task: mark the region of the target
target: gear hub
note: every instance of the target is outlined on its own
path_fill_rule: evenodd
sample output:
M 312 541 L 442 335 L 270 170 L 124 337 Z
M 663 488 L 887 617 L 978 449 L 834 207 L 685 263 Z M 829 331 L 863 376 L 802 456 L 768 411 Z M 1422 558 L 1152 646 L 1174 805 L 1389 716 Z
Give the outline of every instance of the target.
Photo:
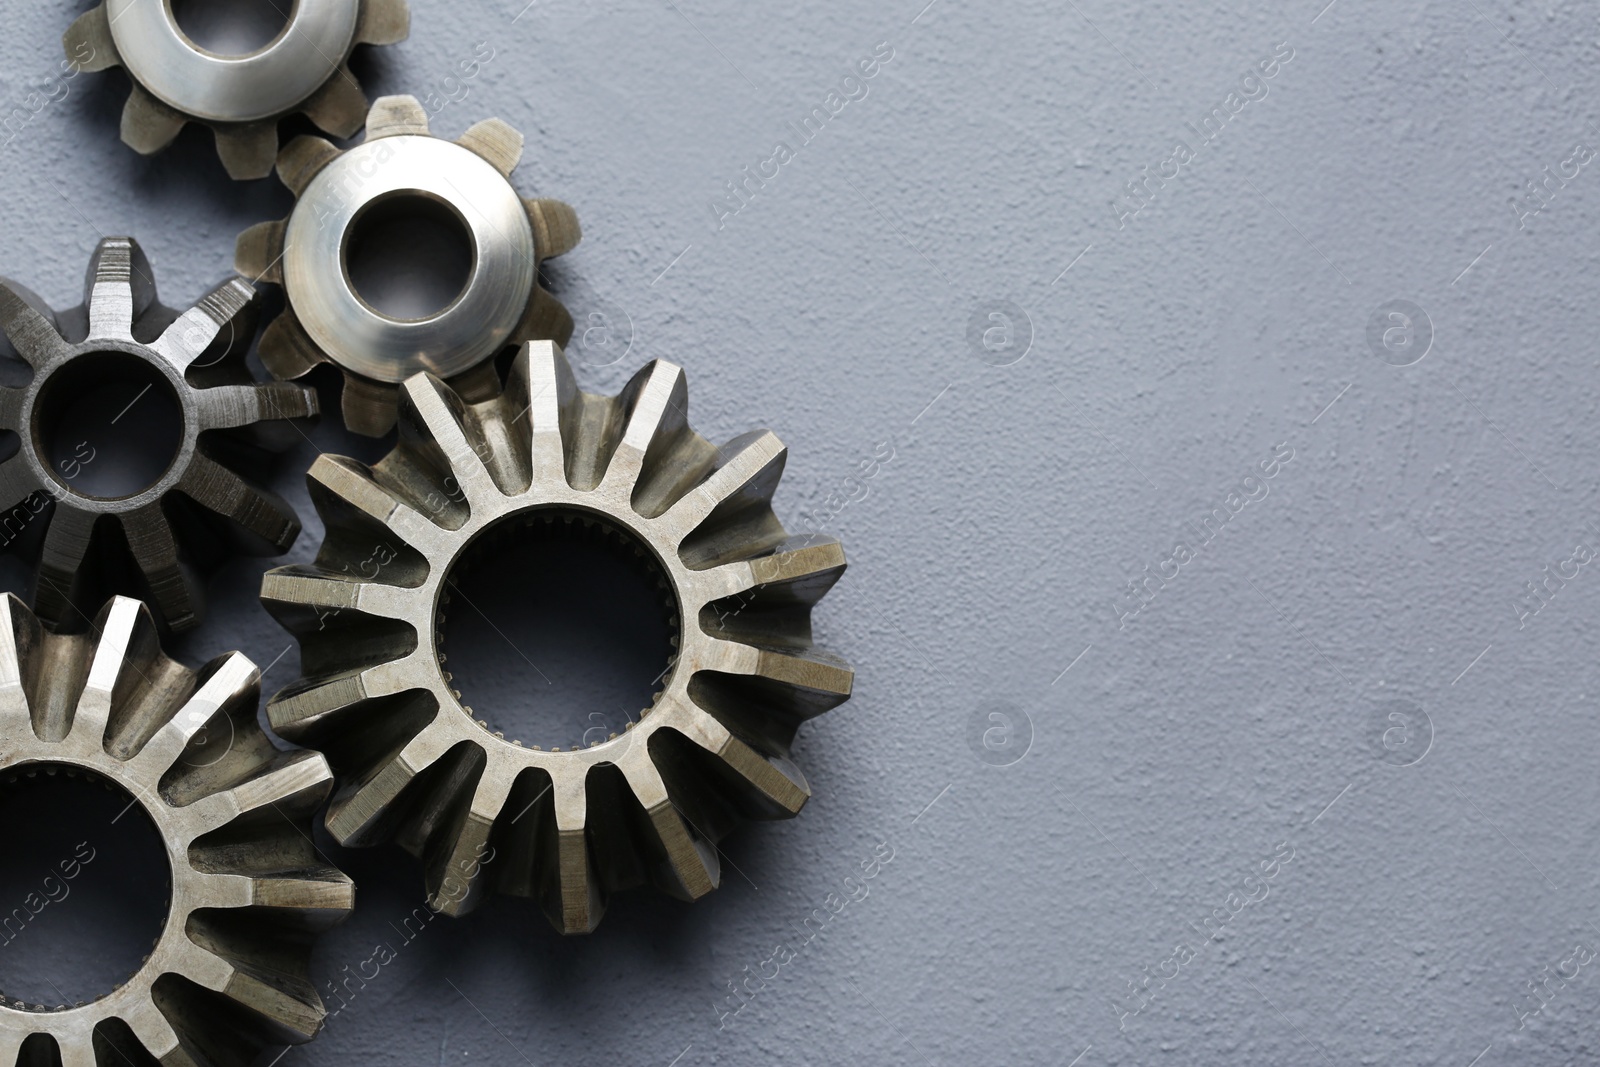
M 116 237 L 102 241 L 89 267 L 84 306 L 56 315 L 26 288 L 0 278 L 0 330 L 33 373 L 27 385 L 0 388 L 0 429 L 17 437 L 16 451 L 0 465 L 0 546 L 39 553 L 34 609 L 53 627 L 79 629 L 110 593 L 138 592 L 171 630 L 184 630 L 199 622 L 204 591 L 196 572 L 232 547 L 258 554 L 280 554 L 297 538 L 301 526 L 290 505 L 244 478 L 238 469 L 300 438 L 292 420 L 306 420 L 319 410 L 314 391 L 294 384 L 256 382 L 243 362 L 255 321 L 255 291 L 240 278 L 229 279 L 183 314 L 159 305 L 148 262 L 135 241 Z M 141 471 L 132 484 L 107 482 L 101 475 Z
M 325 454 L 312 467 L 308 483 L 328 534 L 315 563 L 269 571 L 261 593 L 266 606 L 299 640 L 306 677 L 269 701 L 268 717 L 281 736 L 325 751 L 343 781 L 326 820 L 342 844 L 367 844 L 391 837 L 422 857 L 432 906 L 451 915 L 466 912 L 489 890 L 537 898 L 556 928 L 570 934 L 592 930 L 611 891 L 648 885 L 685 899 L 696 899 L 719 884 L 719 839 L 742 819 L 793 817 L 810 794 L 788 751 L 800 723 L 848 699 L 853 674 L 842 662 L 812 647 L 810 611 L 846 569 L 843 549 L 833 539 L 790 539 L 770 506 L 787 452 L 771 432 L 753 432 L 718 448 L 688 427 L 685 374 L 669 362 L 650 363 L 615 398 L 582 393 L 560 348 L 545 341 L 523 346 L 501 396 L 470 404 L 432 375 L 416 375 L 403 385 L 396 448 L 373 467 Z M 670 647 L 657 694 L 625 725 L 545 745 L 505 736 L 505 707 L 469 707 L 446 659 L 454 611 L 475 612 L 460 576 L 481 563 L 485 547 L 522 546 L 537 567 L 554 538 L 575 540 L 628 557 L 653 580 Z
M 427 112 L 410 96 L 379 98 L 368 117 L 366 141 L 344 152 L 322 138 L 298 137 L 280 155 L 277 172 L 298 199 L 288 219 L 255 225 L 238 239 L 236 265 L 245 276 L 283 286 L 288 307 L 263 334 L 259 354 L 272 375 L 283 380 L 296 380 L 324 361 L 344 372 L 343 409 L 346 425 L 355 432 L 379 437 L 393 427 L 400 382 L 423 370 L 444 379 L 472 401 L 488 399 L 500 389 L 493 358 L 512 345 L 545 338 L 565 343 L 574 327 L 569 313 L 538 283 L 539 264 L 572 249 L 581 237 L 576 215 L 568 205 L 551 199 L 521 199 L 509 179 L 522 154 L 523 136 L 498 118 L 477 123 L 455 143 L 430 135 Z M 377 223 L 413 235 L 419 224 L 450 231 L 466 246 L 463 284 L 437 306 L 412 314 L 381 308 L 362 292 L 354 259 L 366 233 Z
M 308 973 L 314 933 L 345 918 L 353 905 L 353 883 L 319 858 L 309 836 L 310 821 L 333 785 L 327 763 L 318 753 L 278 751 L 258 724 L 259 672 L 247 658 L 233 652 L 193 672 L 163 655 L 152 618 L 139 602 L 117 597 L 97 615 L 92 636 L 51 634 L 15 597 L 5 596 L 0 624 L 0 782 L 15 784 L 47 774 L 80 777 L 112 786 L 148 817 L 165 842 L 171 881 L 162 930 L 137 970 L 110 992 L 91 1001 L 68 1004 L 31 1003 L 0 993 L 0 1063 L 110 1065 L 153 1062 L 190 1067 L 242 1062 L 269 1045 L 301 1043 L 315 1035 L 326 1013 Z
M 264 44 L 241 55 L 221 54 L 196 42 L 184 28 L 174 0 L 105 0 L 78 19 L 63 37 L 68 58 L 91 72 L 122 65 L 134 83 L 120 124 L 123 142 L 149 156 L 170 144 L 188 121 L 204 124 L 213 129 L 219 156 L 234 179 L 260 178 L 270 174 L 279 146 L 278 122 L 286 116 L 302 112 L 327 133 L 346 138 L 358 130 L 368 103 L 347 62 L 357 44 L 389 45 L 405 39 L 410 25 L 406 0 L 295 0 L 281 29 Z

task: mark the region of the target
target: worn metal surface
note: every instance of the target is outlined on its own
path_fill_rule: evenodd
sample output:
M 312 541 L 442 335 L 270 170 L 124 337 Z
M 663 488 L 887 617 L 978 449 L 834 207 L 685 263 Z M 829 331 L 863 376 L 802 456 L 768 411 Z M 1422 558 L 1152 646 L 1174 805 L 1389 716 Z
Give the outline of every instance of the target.
M 493 358 L 511 344 L 550 337 L 563 344 L 573 332 L 570 314 L 538 283 L 539 264 L 572 249 L 581 237 L 575 212 L 559 200 L 519 198 L 509 179 L 523 152 L 523 136 L 498 118 L 479 122 L 454 143 L 430 136 L 428 112 L 411 96 L 378 99 L 368 117 L 365 142 L 342 152 L 325 139 L 302 136 L 286 147 L 279 159 L 278 174 L 298 199 L 293 213 L 284 221 L 259 224 L 239 236 L 236 265 L 246 277 L 283 285 L 288 309 L 271 323 L 261 342 L 261 359 L 278 378 L 296 380 L 326 361 L 344 372 L 343 411 L 348 428 L 377 437 L 393 427 L 399 383 L 424 370 L 439 376 L 476 401 L 499 389 Z M 398 318 L 371 306 L 356 290 L 345 261 L 353 227 L 372 206 L 395 200 L 445 204 L 470 233 L 474 262 L 462 292 L 444 308 L 419 318 Z
M 0 465 L 0 524 L 8 545 L 37 560 L 34 609 L 53 626 L 80 630 L 110 593 L 138 593 L 174 631 L 196 626 L 203 612 L 205 569 L 218 563 L 219 550 L 279 554 L 293 543 L 301 527 L 293 509 L 277 495 L 247 480 L 237 471 L 242 455 L 283 448 L 299 435 L 294 426 L 318 413 L 318 397 L 303 386 L 254 380 L 243 360 L 255 327 L 255 291 L 238 277 L 227 280 L 182 314 L 159 303 L 150 265 L 135 240 L 109 237 L 99 243 L 89 268 L 82 307 L 56 314 L 24 286 L 0 277 L 0 332 L 32 373 L 25 385 L 0 387 L 0 429 L 17 434 L 18 450 Z M 130 393 L 129 410 L 151 389 L 160 389 L 183 423 L 169 461 L 146 485 L 126 496 L 97 496 L 79 487 L 80 467 L 126 463 L 130 456 L 89 452 L 52 463 L 47 444 L 73 395 L 119 375 L 146 376 L 145 389 Z M 43 527 L 42 537 L 19 537 L 34 525 Z M 219 528 L 207 522 L 207 514 L 223 521 Z
M 262 178 L 270 173 L 279 145 L 278 122 L 299 112 L 330 134 L 347 137 L 358 129 L 368 103 L 347 62 L 355 46 L 393 44 L 405 39 L 410 24 L 406 0 L 295 0 L 280 33 L 261 48 L 243 55 L 221 55 L 202 47 L 185 34 L 168 0 L 107 0 L 74 21 L 62 39 L 68 61 L 82 70 L 97 71 L 120 65 L 134 82 L 122 116 L 122 140 L 146 156 L 167 147 L 189 121 L 212 128 L 220 158 L 234 179 Z
M 262 601 L 299 641 L 308 676 L 273 697 L 267 711 L 275 732 L 328 753 L 344 782 L 327 815 L 328 829 L 345 846 L 395 838 L 423 858 L 430 906 L 448 915 L 465 914 L 491 889 L 536 898 L 555 927 L 570 934 L 593 930 L 611 892 L 645 884 L 690 901 L 716 888 L 722 874 L 716 842 L 743 818 L 783 818 L 797 814 L 811 793 L 789 753 L 798 725 L 848 699 L 853 674 L 840 660 L 812 647 L 808 613 L 846 569 L 843 549 L 833 538 L 789 537 L 770 507 L 788 452 L 770 431 L 751 432 L 717 448 L 687 425 L 687 379 L 679 367 L 659 361 L 646 366 L 616 398 L 583 393 L 559 347 L 545 341 L 524 346 L 502 396 L 470 406 L 432 375 L 415 375 L 403 385 L 398 446 L 371 469 L 341 456 L 319 456 L 308 477 L 328 535 L 314 565 L 275 569 L 263 579 Z M 456 591 L 454 570 L 480 538 L 528 536 L 527 524 L 541 522 L 594 528 L 642 550 L 668 590 L 675 648 L 652 703 L 622 729 L 581 746 L 544 751 L 490 728 L 497 709 L 467 707 L 447 666 L 444 614 Z
M 160 935 L 137 971 L 99 999 L 71 1004 L 28 1003 L 0 995 L 0 1064 L 63 1064 L 84 1067 L 153 1062 L 179 1067 L 241 1062 L 268 1045 L 299 1043 L 314 1036 L 325 1010 L 309 974 L 310 934 L 342 920 L 354 905 L 352 881 L 320 858 L 306 831 L 333 784 L 325 759 L 313 752 L 280 752 L 258 724 L 259 671 L 240 653 L 219 657 L 197 673 L 164 656 L 154 622 L 139 602 L 117 597 L 97 615 L 91 636 L 52 635 L 14 596 L 0 600 L 0 781 L 57 773 L 113 783 L 146 813 L 165 841 L 170 880 L 168 911 Z

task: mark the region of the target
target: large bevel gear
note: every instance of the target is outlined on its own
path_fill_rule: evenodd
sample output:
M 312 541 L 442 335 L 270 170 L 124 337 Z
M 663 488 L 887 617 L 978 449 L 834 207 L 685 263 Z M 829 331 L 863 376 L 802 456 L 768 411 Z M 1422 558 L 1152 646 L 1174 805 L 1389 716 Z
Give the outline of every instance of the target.
M 282 31 L 264 47 L 244 56 L 219 55 L 195 44 L 179 25 L 169 0 L 105 0 L 79 18 L 63 37 L 67 57 L 81 69 L 95 71 L 122 65 L 134 83 L 120 123 L 123 142 L 146 156 L 167 147 L 189 121 L 212 128 L 220 157 L 233 179 L 262 178 L 270 173 L 279 147 L 278 121 L 298 111 L 330 134 L 344 138 L 356 132 L 367 110 L 367 99 L 347 65 L 350 54 L 360 44 L 384 45 L 404 40 L 410 28 L 407 0 L 294 0 Z
M 102 240 L 89 266 L 84 306 L 57 314 L 22 286 L 0 277 L 0 330 L 33 372 L 27 386 L 0 388 L 0 430 L 16 433 L 21 447 L 0 465 L 0 545 L 39 551 L 34 607 L 41 617 L 57 628 L 79 628 L 110 593 L 137 593 L 176 631 L 198 623 L 204 597 L 199 573 L 230 548 L 261 554 L 280 554 L 295 541 L 301 525 L 290 505 L 247 480 L 235 469 L 269 450 L 281 450 L 299 436 L 293 421 L 318 413 L 316 393 L 299 385 L 254 380 L 244 362 L 256 318 L 256 292 L 240 278 L 227 280 L 182 314 L 159 304 L 148 261 L 132 238 Z M 50 462 L 51 438 L 62 412 L 80 391 L 125 382 L 129 411 L 153 388 L 182 420 L 171 461 L 142 491 L 116 498 L 94 496 L 75 488 L 85 465 L 123 462 L 87 440 L 74 458 Z M 36 523 L 44 527 L 42 538 L 25 536 Z
M 467 911 L 489 890 L 536 897 L 557 929 L 571 933 L 593 930 L 610 891 L 648 884 L 688 900 L 719 884 L 718 840 L 741 819 L 792 817 L 810 794 L 788 752 L 799 723 L 848 699 L 853 674 L 841 661 L 812 648 L 810 610 L 846 569 L 842 546 L 829 538 L 790 539 L 770 506 L 787 451 L 771 432 L 752 432 L 718 448 L 688 427 L 686 381 L 679 367 L 660 361 L 647 365 L 616 398 L 580 392 L 566 358 L 553 343 L 533 343 L 517 354 L 503 396 L 470 405 L 432 375 L 417 375 L 403 387 L 398 445 L 373 468 L 334 456 L 320 456 L 307 477 L 328 534 L 314 565 L 274 569 L 263 581 L 264 604 L 299 640 L 306 677 L 270 700 L 267 715 L 282 736 L 326 751 L 342 781 L 326 823 L 343 844 L 367 844 L 392 836 L 423 859 L 431 904 L 452 915 Z M 666 582 L 681 636 L 659 692 L 637 723 L 585 747 L 544 752 L 504 738 L 461 701 L 444 666 L 439 627 L 454 566 L 482 535 L 500 536 L 539 521 L 588 525 L 639 548 Z M 360 566 L 376 543 L 388 546 L 378 566 Z
M 268 1044 L 300 1043 L 314 1037 L 326 1013 L 307 970 L 314 933 L 345 918 L 354 903 L 351 880 L 319 858 L 309 836 L 311 818 L 331 789 L 332 777 L 322 755 L 277 750 L 258 724 L 259 672 L 247 658 L 233 652 L 193 672 L 163 655 L 152 619 L 139 602 L 117 597 L 97 615 L 93 636 L 50 634 L 18 600 L 6 595 L 0 625 L 0 780 L 61 773 L 112 784 L 147 814 L 166 844 L 170 878 L 169 904 L 162 931 L 140 968 L 113 991 L 91 1002 L 57 1006 L 25 1003 L 0 994 L 0 1065 L 99 1067 L 158 1062 L 166 1067 L 242 1064 Z
M 259 354 L 276 378 L 294 381 L 325 361 L 344 372 L 343 411 L 347 427 L 358 433 L 379 437 L 393 427 L 400 384 L 417 372 L 434 373 L 474 402 L 494 396 L 501 385 L 492 360 L 509 346 L 548 338 L 564 344 L 574 328 L 570 314 L 538 281 L 540 263 L 571 250 L 582 237 L 575 212 L 560 200 L 520 198 L 509 179 L 523 151 L 523 136 L 498 118 L 479 122 L 454 142 L 430 135 L 427 113 L 412 96 L 380 97 L 368 116 L 366 141 L 343 152 L 322 138 L 301 137 L 290 143 L 279 157 L 278 174 L 298 199 L 288 219 L 255 225 L 238 239 L 236 266 L 248 278 L 283 285 L 287 308 L 264 332 Z M 396 318 L 375 309 L 356 292 L 345 263 L 351 232 L 369 209 L 381 203 L 388 210 L 446 206 L 470 235 L 474 261 L 466 287 L 448 307 L 422 318 Z

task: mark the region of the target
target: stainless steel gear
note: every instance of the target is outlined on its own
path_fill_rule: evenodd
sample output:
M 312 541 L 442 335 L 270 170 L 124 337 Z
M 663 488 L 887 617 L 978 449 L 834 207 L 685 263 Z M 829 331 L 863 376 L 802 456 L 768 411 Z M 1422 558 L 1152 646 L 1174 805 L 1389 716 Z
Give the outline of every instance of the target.
M 368 103 L 347 62 L 358 44 L 384 45 L 404 41 L 410 28 L 407 0 L 294 0 L 282 31 L 263 47 L 244 55 L 221 55 L 197 45 L 180 26 L 170 0 L 105 0 L 73 23 L 63 41 L 69 59 L 91 72 L 122 65 L 134 83 L 122 116 L 122 141 L 146 156 L 167 147 L 189 121 L 211 127 L 222 162 L 233 179 L 261 178 L 270 173 L 279 147 L 278 122 L 299 111 L 328 133 L 345 138 L 358 130 Z
M 79 628 L 110 593 L 135 593 L 149 601 L 165 624 L 177 631 L 198 623 L 204 593 L 199 574 L 228 547 L 265 555 L 285 551 L 298 536 L 300 524 L 289 504 L 239 474 L 265 451 L 284 448 L 299 436 L 292 422 L 318 413 L 317 395 L 301 385 L 255 382 L 243 360 L 255 323 L 256 292 L 240 278 L 227 280 L 182 314 L 159 304 L 148 261 L 130 237 L 102 240 L 89 266 L 84 306 L 53 314 L 39 298 L 16 283 L 0 278 L 0 330 L 33 373 L 26 386 L 0 387 L 0 430 L 17 435 L 19 447 L 0 466 L 0 547 L 38 554 L 34 608 L 52 627 Z M 171 418 L 171 458 L 141 490 L 119 497 L 97 496 L 85 488 L 84 469 L 128 459 L 95 447 L 94 434 L 107 431 L 139 403 L 165 405 Z M 64 459 L 53 452 L 65 410 L 87 389 L 122 388 L 129 403 Z
M 472 400 L 486 400 L 500 389 L 493 358 L 509 346 L 543 338 L 565 343 L 573 327 L 570 315 L 538 282 L 539 264 L 576 246 L 581 236 L 575 212 L 559 200 L 520 198 L 509 179 L 522 154 L 523 136 L 500 119 L 483 120 L 454 142 L 431 136 L 426 112 L 412 96 L 379 98 L 368 117 L 366 141 L 344 152 L 321 138 L 301 137 L 290 143 L 279 157 L 278 174 L 298 198 L 288 219 L 255 225 L 238 238 L 236 266 L 247 277 L 283 285 L 288 308 L 266 330 L 259 349 L 264 363 L 278 379 L 296 380 L 324 361 L 339 367 L 344 375 L 343 408 L 346 425 L 355 432 L 379 437 L 393 427 L 400 383 L 423 370 L 438 375 Z M 445 308 L 420 318 L 402 318 L 383 313 L 363 299 L 352 282 L 347 261 L 352 231 L 380 204 L 386 211 L 436 211 L 441 204 L 470 236 L 474 261 L 464 288 Z
M 810 790 L 788 753 L 799 724 L 849 698 L 853 674 L 842 662 L 812 647 L 809 611 L 846 569 L 838 541 L 789 538 L 770 506 L 787 451 L 770 431 L 751 432 L 718 449 L 687 425 L 685 374 L 669 362 L 650 363 L 615 398 L 582 393 L 561 350 L 546 341 L 522 348 L 502 396 L 470 404 L 431 375 L 416 375 L 403 386 L 398 445 L 372 468 L 342 457 L 320 456 L 307 477 L 328 534 L 315 563 L 272 570 L 263 579 L 263 603 L 299 640 L 306 677 L 270 700 L 267 714 L 280 735 L 325 751 L 342 779 L 326 823 L 342 844 L 367 844 L 392 836 L 423 858 L 432 907 L 454 915 L 470 910 L 488 889 L 537 898 L 556 928 L 571 933 L 593 930 L 610 891 L 648 884 L 685 899 L 696 899 L 719 884 L 718 840 L 742 818 L 785 818 L 799 812 Z M 584 527 L 634 548 L 662 579 L 680 636 L 655 700 L 634 724 L 586 746 L 545 752 L 506 738 L 463 702 L 445 665 L 442 626 L 456 567 L 477 543 L 544 522 Z
M 309 837 L 310 820 L 331 789 L 332 777 L 322 755 L 276 750 L 258 723 L 259 671 L 238 652 L 219 657 L 196 673 L 163 655 L 152 618 L 138 601 L 117 597 L 97 615 L 92 636 L 51 634 L 16 598 L 7 595 L 0 625 L 0 781 L 59 772 L 111 784 L 146 813 L 164 840 L 170 873 L 169 904 L 162 931 L 139 969 L 117 988 L 94 1001 L 69 1005 L 29 1004 L 0 994 L 0 1065 L 62 1064 L 83 1067 L 159 1062 L 170 1067 L 243 1063 L 267 1044 L 301 1043 L 315 1035 L 326 1013 L 307 971 L 313 933 L 344 918 L 354 903 L 350 878 L 320 859 Z

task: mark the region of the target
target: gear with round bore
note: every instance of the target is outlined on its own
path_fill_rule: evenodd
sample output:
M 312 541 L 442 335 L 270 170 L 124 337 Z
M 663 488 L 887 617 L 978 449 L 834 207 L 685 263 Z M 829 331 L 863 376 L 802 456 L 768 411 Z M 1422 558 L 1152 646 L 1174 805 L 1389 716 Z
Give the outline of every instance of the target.
M 477 123 L 455 142 L 430 135 L 427 111 L 409 95 L 379 98 L 368 116 L 365 141 L 345 151 L 318 137 L 298 137 L 280 154 L 277 173 L 298 199 L 288 219 L 255 225 L 237 239 L 236 266 L 243 276 L 283 286 L 287 308 L 264 332 L 259 353 L 268 370 L 280 380 L 297 380 L 324 362 L 343 372 L 342 409 L 349 430 L 378 437 L 393 427 L 401 382 L 419 372 L 435 374 L 472 401 L 486 400 L 500 391 L 495 356 L 524 341 L 550 339 L 565 344 L 574 326 L 568 311 L 538 283 L 540 264 L 573 248 L 582 237 L 574 209 L 557 200 L 520 198 L 509 179 L 523 152 L 523 136 L 498 118 Z M 349 261 L 353 237 L 376 213 L 405 225 L 443 216 L 470 244 L 471 266 L 459 295 L 428 315 L 392 314 L 372 305 L 357 291 Z
M 197 44 L 181 27 L 171 0 L 105 0 L 75 21 L 62 39 L 68 60 L 79 70 L 97 71 L 123 66 L 133 83 L 121 120 L 122 141 L 146 156 L 167 147 L 189 121 L 212 128 L 221 161 L 233 179 L 255 179 L 269 175 L 279 148 L 279 120 L 296 113 L 304 113 L 316 126 L 334 136 L 347 137 L 357 132 L 367 109 L 367 99 L 347 63 L 356 45 L 391 45 L 407 38 L 410 18 L 406 0 L 294 0 L 281 31 L 261 47 L 242 55 L 221 55 Z
M 79 629 L 110 593 L 134 593 L 147 600 L 164 625 L 175 631 L 194 626 L 203 612 L 201 571 L 224 560 L 230 550 L 266 555 L 282 553 L 295 541 L 301 527 L 291 505 L 240 475 L 302 437 L 296 421 L 308 420 L 319 411 L 315 392 L 301 385 L 255 381 L 243 360 L 255 327 L 257 294 L 243 279 L 230 278 L 182 314 L 159 303 L 149 264 L 132 238 L 102 240 L 89 266 L 84 306 L 55 314 L 27 288 L 0 277 L 0 331 L 32 373 L 26 386 L 0 387 L 0 430 L 17 434 L 21 447 L 0 465 L 0 549 L 38 555 L 34 610 L 55 629 Z M 153 457 L 163 468 L 129 496 L 95 496 L 85 487 L 102 466 L 129 462 L 95 440 L 123 417 L 142 418 L 140 405 L 162 405 L 166 417 L 151 435 L 170 438 L 171 453 Z M 88 429 L 85 441 L 60 443 L 66 428 L 84 429 L 66 416 L 85 392 L 110 389 L 128 406 Z
M 790 538 L 770 507 L 787 451 L 770 431 L 751 432 L 719 448 L 688 427 L 685 374 L 660 360 L 643 368 L 617 397 L 581 393 L 561 349 L 545 341 L 522 348 L 501 397 L 470 404 L 434 377 L 420 374 L 405 382 L 395 449 L 371 468 L 344 457 L 319 456 L 307 479 L 328 535 L 314 564 L 271 570 L 263 581 L 262 601 L 299 640 L 306 677 L 270 700 L 267 715 L 280 735 L 326 752 L 341 780 L 326 826 L 345 845 L 393 838 L 422 858 L 431 906 L 452 915 L 468 911 L 488 890 L 536 898 L 559 931 L 592 931 L 611 891 L 649 885 L 686 900 L 706 894 L 719 882 L 718 840 L 741 820 L 797 815 L 810 791 L 788 754 L 799 724 L 849 698 L 853 674 L 841 661 L 812 647 L 811 610 L 846 569 L 842 546 L 831 538 Z M 635 723 L 564 750 L 543 751 L 506 738 L 487 723 L 505 710 L 465 706 L 445 665 L 442 626 L 455 566 L 479 539 L 527 537 L 541 523 L 636 547 L 638 561 L 660 575 L 678 635 L 658 693 Z
M 97 614 L 92 636 L 51 634 L 16 598 L 7 595 L 0 624 L 0 782 L 62 774 L 108 785 L 143 811 L 163 839 L 171 878 L 162 930 L 140 967 L 112 991 L 90 1002 L 62 1005 L 32 1004 L 0 994 L 0 1065 L 103 1067 L 160 1062 L 165 1067 L 242 1064 L 268 1045 L 305 1042 L 319 1030 L 326 1013 L 308 973 L 314 935 L 346 917 L 354 902 L 350 878 L 320 859 L 310 839 L 311 820 L 332 788 L 332 777 L 322 755 L 278 750 L 258 724 L 259 671 L 244 655 L 227 653 L 195 672 L 164 656 L 152 618 L 138 601 L 116 597 Z

